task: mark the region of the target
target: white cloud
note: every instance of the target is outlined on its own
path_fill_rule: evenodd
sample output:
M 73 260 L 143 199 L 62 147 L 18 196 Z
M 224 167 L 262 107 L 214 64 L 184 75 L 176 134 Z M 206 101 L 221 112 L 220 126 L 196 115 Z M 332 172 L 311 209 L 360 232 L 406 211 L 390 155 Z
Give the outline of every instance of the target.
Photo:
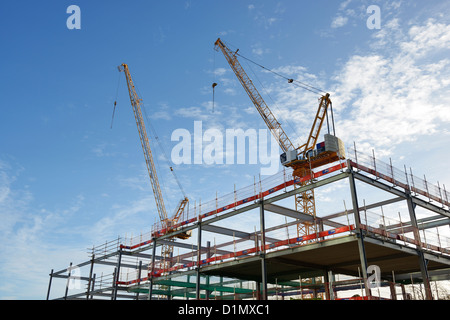
M 255 6 L 251 4 L 251 5 L 248 6 L 249 11 L 254 15 L 253 18 L 259 25 L 263 26 L 266 30 L 273 26 L 276 22 L 280 20 L 280 16 L 285 12 L 284 8 L 278 4 L 276 6 L 272 11 L 273 16 L 267 16 L 264 12 L 259 10 L 255 10 Z
M 421 26 L 414 26 L 410 28 L 409 33 L 410 41 L 406 41 L 401 44 L 401 49 L 410 55 L 413 55 L 418 58 L 436 50 L 447 49 L 450 47 L 450 25 L 446 25 L 442 23 L 437 23 L 434 19 L 429 19 L 425 25 Z
M 334 28 L 338 28 L 342 27 L 347 24 L 349 18 L 341 16 L 338 16 L 334 18 L 331 24 L 331 27 Z
M 348 9 L 348 7 L 352 0 L 347 0 L 342 2 L 339 6 L 338 11 L 336 15 L 333 19 L 331 23 L 331 28 L 335 29 L 340 28 L 348 24 L 349 22 L 349 17 L 354 19 L 357 15 L 354 9 Z
M 345 10 L 352 0 L 347 0 L 343 2 L 342 2 L 339 7 L 339 10 Z
M 261 56 L 263 53 L 264 52 L 262 48 L 254 48 L 253 50 L 252 48 L 252 53 L 255 55 Z
M 213 71 L 214 75 L 220 77 L 224 75 L 225 75 L 225 72 L 226 74 L 228 70 L 224 68 L 220 67 L 222 68 L 217 68 Z
M 261 56 L 265 53 L 269 53 L 270 51 L 270 49 L 265 48 L 261 47 L 263 46 L 259 43 L 252 45 L 252 54 L 257 56 Z
M 384 26 L 383 32 L 374 37 L 376 42 L 372 48 L 382 48 L 388 41 L 391 49 L 364 55 L 351 56 L 342 69 L 337 72 L 334 103 L 339 114 L 337 127 L 339 133 L 347 142 L 358 141 L 386 151 L 406 141 L 414 141 L 417 136 L 434 134 L 442 124 L 450 121 L 448 114 L 450 100 L 446 94 L 449 88 L 450 60 L 446 58 L 450 41 L 450 26 L 430 20 L 423 25 L 411 27 L 406 34 L 398 33 L 399 27 L 398 21 L 392 21 Z
M 21 186 L 21 173 L 24 169 L 11 161 L 10 163 L 0 161 L 0 188 L 1 192 L 0 207 L 0 217 L 2 221 L 0 228 L 0 241 L 4 244 L 0 249 L 2 260 L 0 267 L 0 278 L 2 283 L 0 287 L 0 299 L 35 299 L 39 297 L 45 297 L 46 287 L 49 279 L 44 276 L 49 273 L 53 263 L 60 265 L 62 259 L 69 259 L 70 251 L 69 247 L 61 241 L 55 242 L 50 241 L 57 235 L 61 233 L 61 223 L 64 219 L 68 219 L 78 212 L 83 204 L 85 198 L 81 195 L 75 198 L 74 202 L 67 205 L 67 208 L 53 211 L 36 208 L 34 196 L 29 190 L 27 186 Z M 77 257 L 72 252 L 72 258 Z M 22 290 L 25 285 L 27 290 Z
M 299 66 L 282 66 L 272 70 L 289 77 L 322 88 L 332 88 L 331 95 L 336 124 L 336 133 L 348 145 L 355 141 L 358 145 L 376 149 L 380 156 L 390 154 L 398 146 L 404 142 L 413 142 L 420 136 L 429 136 L 444 132 L 450 121 L 450 99 L 446 94 L 450 87 L 450 61 L 448 53 L 450 46 L 450 26 L 430 20 L 421 25 L 410 26 L 404 32 L 399 20 L 394 19 L 386 22 L 381 31 L 374 34 L 370 48 L 372 52 L 356 54 L 350 57 L 336 73 L 332 80 L 334 83 L 322 84 L 316 75 L 307 72 L 306 68 Z M 260 93 L 266 98 L 269 94 L 274 101 L 265 100 L 291 139 L 301 143 L 309 132 L 317 105 L 318 96 L 284 83 L 267 86 Z
M 153 120 L 160 119 L 167 120 L 171 120 L 171 116 L 170 116 L 169 112 L 165 111 L 158 111 L 152 114 L 152 118 Z

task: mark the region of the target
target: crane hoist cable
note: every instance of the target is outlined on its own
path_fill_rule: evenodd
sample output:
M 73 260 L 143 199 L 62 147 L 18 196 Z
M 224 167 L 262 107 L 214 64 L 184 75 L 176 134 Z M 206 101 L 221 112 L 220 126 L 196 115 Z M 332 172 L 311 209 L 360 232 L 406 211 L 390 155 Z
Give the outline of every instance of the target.
M 247 63 L 248 66 L 251 71 L 261 87 L 272 102 L 273 107 L 281 113 L 281 111 L 279 108 L 277 104 L 271 96 L 269 92 L 270 91 L 266 89 L 262 82 L 259 78 L 257 74 L 253 69 L 249 63 Z M 293 133 L 295 133 L 298 137 L 298 132 L 297 132 L 289 119 L 289 117 L 288 117 L 283 121 L 286 123 Z
M 184 190 L 175 172 L 168 159 L 168 157 L 162 143 L 160 142 L 159 137 L 155 129 L 151 123 L 147 114 L 145 106 L 143 108 L 145 117 L 152 133 L 152 134 L 161 150 L 165 161 L 166 161 L 167 165 L 176 181 L 179 188 L 185 198 L 186 198 L 186 195 Z
M 256 65 L 261 68 L 278 76 L 288 81 L 288 83 L 292 83 L 299 87 L 314 93 L 324 95 L 322 94 L 326 94 L 326 91 L 303 82 L 292 78 L 290 78 L 277 72 L 266 67 L 246 57 L 239 53 L 239 49 L 238 49 L 233 53 L 236 55 Z
M 280 77 L 288 81 L 288 83 L 292 83 L 298 87 L 306 90 L 316 94 L 323 95 L 328 93 L 322 89 L 313 86 L 306 83 L 286 76 L 270 69 L 246 57 L 239 53 L 239 48 L 234 53 L 235 55 L 240 57 L 249 62 L 256 65 L 264 70 L 274 74 L 279 77 Z M 330 101 L 330 106 L 331 120 L 333 135 L 335 135 L 335 129 L 334 116 L 331 99 Z M 326 112 L 326 116 L 328 133 L 330 133 L 330 128 L 328 116 L 328 112 Z M 291 128 L 295 133 L 295 131 L 292 127 L 288 121 L 287 123 Z M 254 72 L 252 73 L 256 76 Z M 258 82 L 262 85 L 260 81 Z M 269 97 L 270 99 L 270 94 Z M 273 99 L 272 100 L 273 103 Z
M 117 102 L 119 89 L 120 81 L 121 77 L 119 73 L 117 88 L 116 89 L 116 96 L 115 98 L 113 111 L 112 116 L 110 128 L 112 129 L 115 113 Z

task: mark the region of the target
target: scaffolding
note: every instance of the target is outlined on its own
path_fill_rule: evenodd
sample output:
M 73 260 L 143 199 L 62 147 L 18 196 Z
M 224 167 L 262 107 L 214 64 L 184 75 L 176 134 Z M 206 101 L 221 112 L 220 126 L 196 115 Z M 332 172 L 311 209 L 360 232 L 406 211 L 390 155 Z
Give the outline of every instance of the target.
M 437 280 L 450 280 L 450 239 L 441 231 L 450 225 L 450 194 L 443 186 L 430 184 L 425 178 L 419 178 L 405 168 L 401 170 L 389 164 L 357 151 L 356 147 L 348 150 L 347 155 L 349 159 L 316 169 L 306 177 L 295 179 L 287 168 L 272 176 L 256 180 L 254 184 L 209 201 L 193 205 L 169 231 L 163 225 L 156 223 L 148 233 L 133 237 L 116 239 L 90 249 L 88 261 L 55 272 L 51 270 L 47 296 L 50 300 L 53 278 L 66 279 L 64 295 L 53 299 L 133 299 L 138 300 L 171 299 L 237 300 L 246 299 L 264 300 L 269 299 L 417 299 L 419 295 L 408 293 L 404 287 L 420 287 L 424 300 L 439 299 L 437 286 L 433 289 L 432 283 Z M 312 189 L 319 191 L 336 186 L 347 186 L 347 199 L 342 199 L 344 210 L 326 214 L 318 212 L 316 218 L 286 206 L 295 195 Z M 300 222 L 313 223 L 317 232 L 298 237 L 295 226 Z M 367 204 L 360 194 L 370 193 L 380 192 L 381 198 Z M 169 244 L 175 248 L 169 260 L 161 253 L 161 248 Z M 180 241 L 175 235 L 189 231 L 193 233 L 190 241 Z M 388 296 L 378 293 L 385 288 L 389 290 Z M 311 182 L 300 187 L 304 179 Z M 352 297 L 344 296 L 352 291 Z M 316 198 L 319 205 L 322 198 Z

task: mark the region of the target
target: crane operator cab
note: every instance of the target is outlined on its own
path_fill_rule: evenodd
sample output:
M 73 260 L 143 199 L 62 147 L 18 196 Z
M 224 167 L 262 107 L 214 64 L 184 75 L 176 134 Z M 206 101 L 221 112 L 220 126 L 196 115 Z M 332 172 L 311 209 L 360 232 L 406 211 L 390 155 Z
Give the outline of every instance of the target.
M 297 149 L 288 151 L 280 155 L 280 161 L 283 166 L 290 167 L 296 167 L 304 165 L 311 165 L 311 169 L 317 167 L 340 160 L 345 159 L 345 149 L 343 141 L 334 135 L 328 134 L 324 135 L 325 140 L 317 144 L 316 148 L 308 150 L 303 154 L 298 151 Z

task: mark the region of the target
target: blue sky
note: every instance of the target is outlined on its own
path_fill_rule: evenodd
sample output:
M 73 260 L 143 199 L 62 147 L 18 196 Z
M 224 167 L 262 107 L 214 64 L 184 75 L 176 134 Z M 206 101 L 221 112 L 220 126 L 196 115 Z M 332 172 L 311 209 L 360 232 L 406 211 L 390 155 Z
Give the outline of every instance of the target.
M 88 259 L 84 249 L 126 233 L 138 233 L 149 228 L 158 218 L 123 74 L 117 71 L 118 64 L 127 63 L 141 95 L 152 126 L 168 155 L 176 143 L 170 139 L 173 131 L 181 128 L 193 132 L 194 121 L 202 121 L 203 128 L 265 129 L 264 124 L 235 78 L 221 53 L 214 50 L 214 42 L 219 37 L 246 57 L 266 67 L 330 92 L 336 119 L 336 133 L 348 146 L 354 143 L 369 154 L 373 150 L 388 162 L 390 157 L 399 168 L 411 167 L 418 176 L 427 175 L 427 180 L 450 184 L 448 165 L 449 122 L 450 36 L 449 5 L 447 1 L 379 1 L 373 0 L 317 1 L 84 1 L 3 1 L 0 10 L 0 32 L 2 69 L 0 107 L 0 210 L 1 222 L 0 299 L 45 299 L 49 269 L 63 269 L 70 261 L 79 262 Z M 263 84 L 268 103 L 292 139 L 300 143 L 310 127 L 317 104 L 317 96 L 292 86 L 252 64 L 243 63 L 250 76 L 254 75 Z M 190 199 L 212 199 L 217 191 L 223 194 L 250 184 L 260 172 L 261 164 L 233 165 L 181 165 L 174 169 Z M 159 174 L 170 213 L 182 196 L 156 144 Z M 70 16 L 65 9 L 73 4 L 81 8 L 81 29 L 69 30 L 65 23 Z M 368 29 L 369 5 L 380 7 L 381 29 Z M 211 85 L 217 83 L 213 111 Z M 111 129 L 113 105 L 117 99 L 117 108 Z

